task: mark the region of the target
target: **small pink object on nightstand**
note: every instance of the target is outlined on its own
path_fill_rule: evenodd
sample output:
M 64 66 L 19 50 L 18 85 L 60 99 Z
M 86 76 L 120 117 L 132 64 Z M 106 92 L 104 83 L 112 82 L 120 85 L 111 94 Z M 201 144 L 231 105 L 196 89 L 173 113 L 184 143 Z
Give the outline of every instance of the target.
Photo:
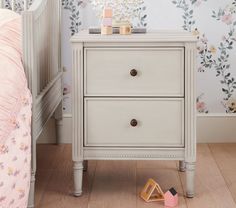
M 178 194 L 174 188 L 169 189 L 164 195 L 165 203 L 166 208 L 167 207 L 176 207 L 178 204 Z
M 112 18 L 103 18 L 102 21 L 102 25 L 105 26 L 112 26 Z
M 112 18 L 113 15 L 112 8 L 108 7 L 105 7 L 103 11 L 103 18 Z

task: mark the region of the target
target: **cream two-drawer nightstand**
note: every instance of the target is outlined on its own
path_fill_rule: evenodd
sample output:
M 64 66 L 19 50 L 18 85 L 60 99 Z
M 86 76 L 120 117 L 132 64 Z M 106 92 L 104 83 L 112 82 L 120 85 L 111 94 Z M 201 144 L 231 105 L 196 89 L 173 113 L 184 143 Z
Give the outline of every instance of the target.
M 90 34 L 86 31 L 82 31 L 71 39 L 73 51 L 73 85 L 72 89 L 73 143 L 73 149 L 75 196 L 81 195 L 82 189 L 83 161 L 88 160 L 180 160 L 180 170 L 186 170 L 186 194 L 189 198 L 194 196 L 194 176 L 196 156 L 196 135 L 195 104 L 196 38 L 189 33 L 184 32 L 168 31 L 151 32 L 146 34 L 140 34 L 123 36 L 119 35 L 103 36 Z

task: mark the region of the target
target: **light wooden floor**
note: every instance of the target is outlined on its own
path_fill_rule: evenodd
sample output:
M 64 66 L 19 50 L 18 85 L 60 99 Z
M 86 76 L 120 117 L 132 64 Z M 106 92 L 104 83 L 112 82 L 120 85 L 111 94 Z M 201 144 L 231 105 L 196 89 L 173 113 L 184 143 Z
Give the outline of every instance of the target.
M 236 208 L 236 144 L 200 144 L 198 147 L 198 156 L 196 180 L 196 197 L 193 199 L 187 199 L 183 197 L 184 189 L 184 173 L 177 172 L 177 162 L 149 161 L 90 161 L 88 170 L 84 175 L 84 193 L 82 197 L 76 198 L 72 196 L 73 185 L 72 174 L 71 149 L 71 145 L 38 145 L 37 149 L 38 153 L 36 192 L 36 208 L 137 208 L 154 208 L 164 207 L 162 203 L 153 203 L 147 204 L 138 197 L 139 193 L 148 178 L 153 178 L 159 182 L 164 191 L 169 188 L 175 187 L 179 193 L 180 199 L 179 208 Z

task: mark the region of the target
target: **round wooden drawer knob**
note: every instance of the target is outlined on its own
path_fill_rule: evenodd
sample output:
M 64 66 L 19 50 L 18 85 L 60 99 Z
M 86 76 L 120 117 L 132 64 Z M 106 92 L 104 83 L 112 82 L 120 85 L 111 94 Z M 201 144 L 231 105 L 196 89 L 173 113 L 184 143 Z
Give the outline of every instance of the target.
M 130 72 L 130 75 L 134 77 L 138 74 L 137 70 L 136 69 L 132 69 Z
M 138 124 L 137 120 L 136 119 L 132 119 L 130 123 L 130 124 L 132 127 L 136 127 Z

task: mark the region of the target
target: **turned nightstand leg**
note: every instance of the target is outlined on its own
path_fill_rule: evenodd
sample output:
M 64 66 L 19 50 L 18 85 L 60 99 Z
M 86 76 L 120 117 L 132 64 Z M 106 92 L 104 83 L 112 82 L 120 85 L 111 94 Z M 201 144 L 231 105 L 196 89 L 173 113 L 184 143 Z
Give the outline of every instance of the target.
M 195 193 L 194 191 L 195 179 L 194 180 L 195 176 L 195 162 L 186 162 L 186 196 L 189 198 L 193 198 Z
M 81 196 L 82 194 L 82 187 L 83 171 L 83 161 L 79 161 L 81 162 L 74 162 L 74 196 Z
M 179 161 L 179 171 L 181 172 L 185 172 L 186 168 L 185 165 L 185 161 Z

